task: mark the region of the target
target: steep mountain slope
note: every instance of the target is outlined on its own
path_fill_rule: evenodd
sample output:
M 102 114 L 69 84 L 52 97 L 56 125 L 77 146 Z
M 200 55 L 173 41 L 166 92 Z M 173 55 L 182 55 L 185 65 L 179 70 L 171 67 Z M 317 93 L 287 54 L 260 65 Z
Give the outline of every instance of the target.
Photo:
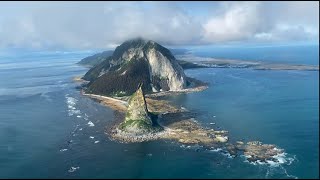
M 129 95 L 136 91 L 138 84 L 143 83 L 143 88 L 146 92 L 153 91 L 155 92 L 160 91 L 173 91 L 180 90 L 186 87 L 186 77 L 181 66 L 178 63 L 170 51 L 164 47 L 153 41 L 148 41 L 140 38 L 136 38 L 125 42 L 116 48 L 112 55 L 105 60 L 88 71 L 83 78 L 84 79 L 90 81 L 87 88 L 87 92 L 91 93 L 109 95 Z

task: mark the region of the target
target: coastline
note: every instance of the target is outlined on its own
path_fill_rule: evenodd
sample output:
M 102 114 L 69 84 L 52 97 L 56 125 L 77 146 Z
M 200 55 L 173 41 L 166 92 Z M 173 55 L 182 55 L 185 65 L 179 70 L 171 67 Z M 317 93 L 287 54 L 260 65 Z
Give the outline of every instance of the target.
M 103 105 L 113 109 L 115 114 L 115 118 L 112 125 L 105 127 L 105 133 L 110 140 L 116 141 L 122 143 L 136 143 L 161 139 L 173 141 L 187 146 L 194 145 L 199 145 L 205 149 L 225 153 L 226 153 L 231 157 L 237 157 L 241 152 L 248 162 L 253 163 L 279 163 L 276 157 L 280 154 L 284 153 L 283 149 L 278 148 L 276 145 L 270 144 L 263 144 L 258 141 L 247 141 L 249 142 L 236 141 L 230 142 L 228 135 L 228 131 L 222 130 L 217 131 L 213 129 L 208 129 L 197 122 L 196 117 L 193 113 L 182 107 L 180 108 L 174 106 L 168 101 L 159 99 L 159 97 L 184 93 L 197 92 L 202 91 L 208 88 L 208 84 L 193 78 L 188 78 L 191 83 L 189 88 L 178 91 L 170 91 L 153 93 L 145 95 L 148 111 L 154 113 L 158 116 L 156 124 L 163 129 L 141 135 L 131 134 L 125 133 L 118 129 L 119 124 L 124 120 L 128 104 L 129 96 L 121 97 L 111 97 L 94 94 L 86 94 L 81 88 L 81 94 L 89 97 L 97 101 Z M 87 83 L 84 81 L 80 80 L 76 82 Z M 80 78 L 75 78 L 73 79 L 77 80 Z
M 319 71 L 319 65 L 294 64 L 276 63 L 260 61 L 246 60 L 230 59 L 210 58 L 198 57 L 185 55 L 181 55 L 183 56 L 180 56 L 180 60 L 193 64 L 192 68 L 250 68 L 256 70 L 288 70 L 309 71 Z
M 147 107 L 150 112 L 158 114 L 157 123 L 163 130 L 142 135 L 128 134 L 121 131 L 117 128 L 119 124 L 123 121 L 125 114 L 127 105 L 126 101 L 119 100 L 111 97 L 96 95 L 88 94 L 83 94 L 95 99 L 99 99 L 101 104 L 109 107 L 119 112 L 115 122 L 106 134 L 111 135 L 111 139 L 119 141 L 123 143 L 130 143 L 147 141 L 161 139 L 174 140 L 186 145 L 195 144 L 202 144 L 208 147 L 216 146 L 215 143 L 225 143 L 228 139 L 227 135 L 228 131 L 215 131 L 212 129 L 206 129 L 201 126 L 195 119 L 194 114 L 193 114 L 184 108 L 177 108 L 167 101 L 163 100 L 157 100 L 146 96 Z
M 103 105 L 111 108 L 118 111 L 125 112 L 127 108 L 128 103 L 125 101 L 117 99 L 111 97 L 98 95 L 94 94 L 87 94 L 82 91 L 81 90 L 81 94 L 85 96 L 87 96 L 91 98 L 99 101 L 99 103 Z
M 224 153 L 233 158 L 239 155 L 239 153 L 243 154 L 247 161 L 251 163 L 278 163 L 277 155 L 284 153 L 283 149 L 278 148 L 272 144 L 264 144 L 258 141 L 247 141 L 249 142 L 236 141 L 235 143 L 229 142 L 228 131 L 222 130 L 217 131 L 213 129 L 207 129 L 197 122 L 193 113 L 183 108 L 178 108 L 174 106 L 167 101 L 154 99 L 146 96 L 146 101 L 148 105 L 148 110 L 158 113 L 157 124 L 163 128 L 163 130 L 142 135 L 127 134 L 120 131 L 117 127 L 124 119 L 127 106 L 126 107 L 127 102 L 125 101 L 110 97 L 91 94 L 82 94 L 94 99 L 100 100 L 100 104 L 112 108 L 115 112 L 115 119 L 112 125 L 105 128 L 105 133 L 110 140 L 116 141 L 122 143 L 137 143 L 162 139 L 177 142 L 185 146 L 199 145 L 205 149 Z

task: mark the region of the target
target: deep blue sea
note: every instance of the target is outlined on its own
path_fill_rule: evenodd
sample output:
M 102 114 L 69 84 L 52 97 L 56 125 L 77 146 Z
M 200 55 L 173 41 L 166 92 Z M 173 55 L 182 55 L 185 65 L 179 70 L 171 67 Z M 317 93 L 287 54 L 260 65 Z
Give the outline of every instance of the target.
M 114 111 L 86 97 L 81 96 L 76 88 L 79 85 L 72 81 L 73 76 L 82 75 L 89 69 L 74 64 L 81 59 L 93 53 L 89 51 L 67 52 L 0 52 L 0 178 L 319 178 L 319 71 L 263 71 L 247 69 L 232 69 L 226 68 L 185 70 L 187 75 L 209 83 L 209 88 L 202 92 L 167 97 L 175 103 L 197 113 L 197 119 L 203 126 L 228 130 L 231 139 L 259 140 L 265 143 L 275 144 L 287 152 L 281 158 L 283 164 L 250 164 L 242 157 L 230 158 L 218 152 L 203 150 L 198 151 L 193 147 L 188 148 L 172 142 L 160 141 L 130 144 L 123 144 L 112 141 L 104 134 L 104 130 L 114 119 Z M 318 64 L 318 51 L 310 50 L 303 51 L 278 47 L 265 53 L 252 48 L 246 49 L 245 53 L 232 49 L 220 51 L 210 49 L 193 51 L 196 56 L 220 57 L 238 59 L 257 59 L 300 64 Z
M 195 56 L 221 58 L 246 60 L 261 61 L 273 63 L 301 64 L 312 65 L 319 65 L 319 45 L 310 44 L 308 45 L 296 45 L 292 45 L 272 46 L 235 46 L 237 47 L 231 46 L 219 46 L 215 47 L 215 46 L 199 48 L 194 48 L 191 50 Z

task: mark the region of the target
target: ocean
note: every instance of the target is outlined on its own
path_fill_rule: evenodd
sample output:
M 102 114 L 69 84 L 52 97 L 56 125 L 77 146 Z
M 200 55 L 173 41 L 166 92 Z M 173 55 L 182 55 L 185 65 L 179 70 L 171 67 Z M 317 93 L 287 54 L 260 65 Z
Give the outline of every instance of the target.
M 193 69 L 184 71 L 187 75 L 209 83 L 209 87 L 206 91 L 167 97 L 176 104 L 196 113 L 198 122 L 204 126 L 228 130 L 230 140 L 258 140 L 264 143 L 275 144 L 286 152 L 278 157 L 281 163 L 275 164 L 250 164 L 242 157 L 231 158 L 217 151 L 204 150 L 196 146 L 183 146 L 175 142 L 162 140 L 142 143 L 124 144 L 109 140 L 104 130 L 113 121 L 115 114 L 113 110 L 79 94 L 78 85 L 72 79 L 76 76 L 82 75 L 89 69 L 75 64 L 81 59 L 93 53 L 90 51 L 66 52 L 58 51 L 54 52 L 0 52 L 0 178 L 319 178 L 319 71 L 262 71 L 247 69 L 218 68 L 214 69 Z M 318 64 L 318 54 L 313 50 L 307 55 L 292 49 L 289 58 L 281 53 L 281 47 L 267 50 L 272 54 L 270 61 L 275 60 L 282 62 L 306 64 Z M 245 51 L 247 57 L 233 49 L 220 51 L 210 49 L 192 52 L 197 56 L 215 57 L 219 54 L 225 58 L 249 59 L 263 59 L 263 52 L 250 48 Z M 286 46 L 282 52 L 289 52 Z
M 201 57 L 210 57 L 226 59 L 234 59 L 245 60 L 260 61 L 270 63 L 300 64 L 311 65 L 319 65 L 319 45 L 312 44 L 304 45 L 299 45 L 291 44 L 293 45 L 265 46 L 215 46 L 196 48 L 190 48 L 193 55 Z

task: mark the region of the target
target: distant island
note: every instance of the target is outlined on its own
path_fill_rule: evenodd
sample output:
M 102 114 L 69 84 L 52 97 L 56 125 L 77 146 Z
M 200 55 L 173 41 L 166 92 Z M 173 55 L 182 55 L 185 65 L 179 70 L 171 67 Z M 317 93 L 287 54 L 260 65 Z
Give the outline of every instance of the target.
M 278 148 L 274 145 L 268 144 L 263 144 L 258 141 L 235 141 L 231 142 L 228 136 L 228 131 L 210 129 L 203 127 L 197 121 L 193 113 L 182 107 L 177 107 L 167 101 L 162 99 L 163 96 L 172 95 L 179 93 L 187 93 L 204 90 L 208 88 L 208 84 L 186 76 L 183 69 L 191 68 L 208 67 L 207 65 L 193 63 L 186 61 L 178 61 L 172 53 L 168 49 L 153 41 L 147 40 L 140 38 L 136 38 L 124 42 L 113 51 L 112 55 L 105 57 L 107 53 L 102 53 L 98 55 L 90 57 L 93 63 L 87 59 L 80 64 L 86 65 L 91 64 L 92 68 L 81 78 L 85 82 L 81 91 L 83 95 L 86 95 L 115 110 L 117 115 L 113 126 L 106 127 L 106 133 L 110 139 L 125 143 L 130 143 L 161 139 L 167 139 L 176 141 L 180 143 L 188 145 L 197 144 L 209 149 L 219 149 L 233 156 L 237 156 L 242 152 L 249 161 L 277 161 L 276 156 L 284 151 Z
M 196 57 L 188 55 L 180 55 L 179 57 L 181 62 L 184 63 L 188 64 L 188 67 L 193 68 L 248 68 L 256 70 L 292 70 L 313 71 L 319 71 L 319 66 L 314 65 L 292 64 L 286 64 L 276 63 L 266 62 L 247 60 L 224 59 L 214 58 L 208 58 Z
M 113 54 L 113 51 L 109 50 L 110 51 L 104 51 L 100 53 L 95 54 L 91 56 L 85 58 L 78 62 L 78 64 L 85 65 L 91 67 L 95 66 L 95 65 L 99 64 L 107 58 Z

